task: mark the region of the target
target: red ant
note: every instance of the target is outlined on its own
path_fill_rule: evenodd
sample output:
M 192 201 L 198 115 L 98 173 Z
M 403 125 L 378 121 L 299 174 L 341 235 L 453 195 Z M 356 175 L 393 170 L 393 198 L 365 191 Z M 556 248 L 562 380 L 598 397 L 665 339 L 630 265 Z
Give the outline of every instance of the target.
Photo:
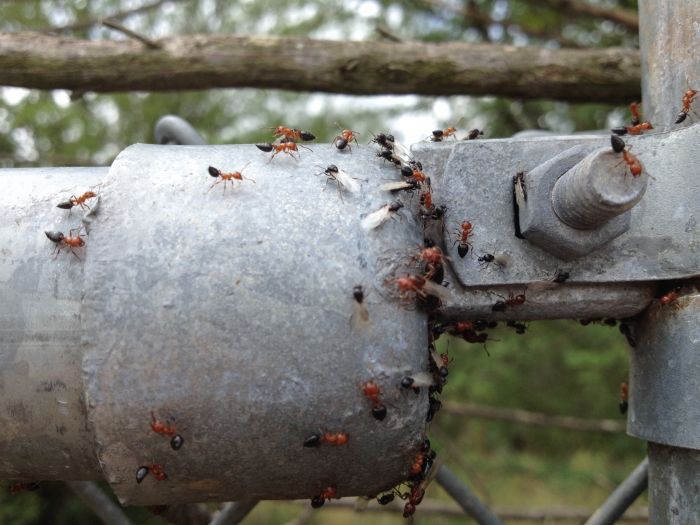
M 163 435 L 171 437 L 177 434 L 175 428 L 157 419 L 154 413 L 155 412 L 151 412 L 151 418 L 152 420 L 150 424 L 152 430 L 157 433 Z
M 427 298 L 427 295 L 424 289 L 427 282 L 426 278 L 416 275 L 406 275 L 408 276 L 398 278 L 393 281 L 396 285 L 401 296 L 402 300 L 406 301 L 410 300 L 411 293 L 423 299 Z
M 380 388 L 372 379 L 362 385 L 363 394 L 372 402 L 372 414 L 374 418 L 381 421 L 386 417 L 387 411 L 386 407 L 381 402 L 379 398 L 380 392 Z
M 323 443 L 327 443 L 340 446 L 348 443 L 349 439 L 349 435 L 344 432 L 326 432 L 322 433 L 316 433 L 312 434 L 305 439 L 303 445 L 305 447 L 318 447 Z
M 351 152 L 350 142 L 354 141 L 357 145 L 358 143 L 355 135 L 359 135 L 359 133 L 355 131 L 348 129 L 342 129 L 341 133 L 335 137 L 332 142 L 338 150 L 343 150 L 347 147 Z
M 278 126 L 274 128 L 268 128 L 274 130 L 273 135 L 276 137 L 284 137 L 289 140 L 295 141 L 296 140 L 311 141 L 315 139 L 315 135 L 310 132 L 301 130 L 299 129 L 282 126 Z
M 157 420 L 153 412 L 151 412 L 151 418 L 152 420 L 150 424 L 152 430 L 157 433 L 166 436 L 171 437 L 170 443 L 172 450 L 179 450 L 184 443 L 184 438 L 178 434 L 175 428 L 159 420 Z
M 499 295 L 502 299 L 502 300 L 496 302 L 492 307 L 492 311 L 497 312 L 501 312 L 505 311 L 507 307 L 519 306 L 525 303 L 527 297 L 523 294 L 513 295 L 515 294 L 510 293 L 507 299 Z
M 628 388 L 628 383 L 623 381 L 620 385 L 620 398 L 619 409 L 621 414 L 626 414 L 628 407 L 628 395 L 629 397 Z
M 92 191 L 88 191 L 77 197 L 75 195 L 71 196 L 69 200 L 58 204 L 57 207 L 64 209 L 70 209 L 75 206 L 80 206 L 84 210 L 85 208 L 90 209 L 90 207 L 86 204 L 85 204 L 87 200 L 93 198 L 98 195 Z
M 662 306 L 668 305 L 676 300 L 680 295 L 681 287 L 679 286 L 674 288 L 660 297 L 659 301 Z
M 167 479 L 167 475 L 159 464 L 151 464 L 149 465 L 140 466 L 137 470 L 136 475 L 136 481 L 140 484 L 145 478 L 150 472 L 157 481 L 163 481 Z
M 437 246 L 431 246 L 422 249 L 416 258 L 425 262 L 431 265 L 435 265 L 442 264 L 444 260 L 444 256 L 442 250 Z
M 683 122 L 686 118 L 691 109 L 691 105 L 694 99 L 698 92 L 697 90 L 692 90 L 692 89 L 685 92 L 682 99 L 682 103 L 683 107 L 677 117 L 675 124 L 679 124 Z
M 452 136 L 456 138 L 455 134 L 458 128 L 455 127 L 448 127 L 443 130 L 434 130 L 432 133 L 432 137 L 429 139 L 436 142 L 442 141 L 445 138 Z
M 278 153 L 285 153 L 289 155 L 296 160 L 300 160 L 296 157 L 300 157 L 299 153 L 298 146 L 295 142 L 281 142 L 283 143 L 275 144 L 268 143 L 262 144 L 256 144 L 256 147 L 262 151 L 266 152 L 270 152 L 274 150 L 273 154 L 268 162 L 271 162 Z M 311 151 L 313 151 L 309 148 L 304 147 L 306 146 L 300 146 Z M 296 151 L 297 156 L 293 155 Z
M 68 236 L 65 235 L 61 232 L 53 231 L 45 231 L 45 235 L 56 245 L 54 251 L 54 258 L 57 257 L 63 247 L 68 247 L 73 255 L 79 260 L 81 260 L 79 256 L 75 253 L 74 249 L 85 246 L 85 241 L 79 231 L 84 228 L 81 225 L 81 227 L 70 230 Z M 78 234 L 74 236 L 72 232 L 78 232 Z
M 472 246 L 468 240 L 473 232 L 473 228 L 472 224 L 468 221 L 463 221 L 458 229 L 453 232 L 458 238 L 454 241 L 453 246 L 458 243 L 458 253 L 461 258 L 465 257 L 470 249 L 468 248 Z
M 630 153 L 631 146 L 626 146 L 625 142 L 617 135 L 611 135 L 611 142 L 612 148 L 615 153 L 622 153 L 623 157 L 623 161 L 626 165 L 625 170 L 625 176 L 628 168 L 633 177 L 641 176 L 643 170 L 643 166 L 637 157 Z
M 423 207 L 426 213 L 431 213 L 433 209 L 432 193 L 429 189 L 420 193 L 420 203 Z
M 334 485 L 330 485 L 330 486 L 322 490 L 319 495 L 312 498 L 311 503 L 312 508 L 318 508 L 324 505 L 325 501 L 333 498 L 337 498 L 337 487 Z
M 219 179 L 210 186 L 209 191 L 216 185 L 224 181 L 224 192 L 225 194 L 226 184 L 230 181 L 233 185 L 233 181 L 238 180 L 238 181 L 249 180 L 254 183 L 256 182 L 254 180 L 243 176 L 242 172 L 249 164 L 248 162 L 240 171 L 225 173 L 214 167 L 210 166 L 209 165 L 208 170 L 209 174 L 214 177 Z
M 638 158 L 629 152 L 630 146 L 622 151 L 624 163 L 626 164 L 625 175 L 628 167 L 632 176 L 636 177 L 642 175 L 643 167 L 641 163 Z
M 639 110 L 639 103 L 637 102 L 633 102 L 629 105 L 631 116 L 632 116 L 631 121 L 632 126 L 636 126 L 637 125 L 641 122 Z

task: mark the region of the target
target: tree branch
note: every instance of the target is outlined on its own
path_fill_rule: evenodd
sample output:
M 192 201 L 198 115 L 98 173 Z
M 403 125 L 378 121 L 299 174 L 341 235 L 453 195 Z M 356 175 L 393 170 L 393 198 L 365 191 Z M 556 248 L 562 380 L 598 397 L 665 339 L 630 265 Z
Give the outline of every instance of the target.
M 162 49 L 145 51 L 140 44 L 129 41 L 91 41 L 24 32 L 0 34 L 0 85 L 45 89 L 89 90 L 103 92 L 142 90 L 163 91 L 233 87 L 273 88 L 297 91 L 314 91 L 363 95 L 389 94 L 452 95 L 491 95 L 532 99 L 554 99 L 575 102 L 597 102 L 620 103 L 640 98 L 640 59 L 638 51 L 619 48 L 579 50 L 553 50 L 540 48 L 449 43 L 441 44 L 331 41 L 257 36 L 201 35 L 175 37 L 159 40 Z
M 524 410 L 485 406 L 466 403 L 447 402 L 443 403 L 442 410 L 447 413 L 467 417 L 481 418 L 506 421 L 535 426 L 560 428 L 578 431 L 583 431 L 613 433 L 623 433 L 627 424 L 623 421 L 605 419 L 599 420 L 593 420 L 577 418 L 567 416 L 549 415 L 540 413 L 530 412 Z
M 620 24 L 632 31 L 638 32 L 639 28 L 639 19 L 637 13 L 631 10 L 622 8 L 607 8 L 588 3 L 586 0 L 526 0 L 528 3 L 541 5 L 545 7 L 564 12 L 567 14 L 580 15 L 611 20 Z

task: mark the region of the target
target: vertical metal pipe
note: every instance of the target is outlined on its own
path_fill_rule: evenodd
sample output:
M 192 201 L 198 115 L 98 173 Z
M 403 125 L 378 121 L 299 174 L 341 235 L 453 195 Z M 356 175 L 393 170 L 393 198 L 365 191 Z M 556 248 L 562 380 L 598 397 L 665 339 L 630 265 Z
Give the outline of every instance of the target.
M 636 324 L 637 347 L 631 352 L 630 377 L 630 403 L 628 423 L 628 434 L 649 441 L 650 475 L 649 479 L 650 523 L 699 524 L 700 494 L 697 481 L 700 477 L 700 389 L 698 381 L 700 372 L 700 295 L 696 293 L 681 296 L 666 306 L 655 300 Z
M 700 451 L 676 447 L 671 447 L 649 442 L 648 451 L 650 463 L 649 476 L 649 523 L 653 525 L 659 524 L 672 525 L 700 525 Z
M 700 54 L 697 49 L 700 38 L 700 2 L 693 0 L 639 0 L 641 61 L 642 65 L 642 91 L 644 106 L 644 118 L 652 122 L 658 130 L 672 125 L 681 107 L 682 94 L 689 89 L 700 89 Z M 683 126 L 690 122 L 698 122 L 697 117 L 687 119 Z

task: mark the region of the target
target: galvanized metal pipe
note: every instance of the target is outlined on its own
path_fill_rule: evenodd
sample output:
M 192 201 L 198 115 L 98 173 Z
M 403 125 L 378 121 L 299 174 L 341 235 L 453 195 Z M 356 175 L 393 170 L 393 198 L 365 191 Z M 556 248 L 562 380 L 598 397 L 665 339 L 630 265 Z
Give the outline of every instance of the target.
M 70 212 L 56 208 L 56 204 L 99 184 L 105 180 L 109 168 L 0 169 L 0 179 L 3 189 L 0 195 L 0 236 L 3 248 L 0 252 L 0 396 L 2 403 L 0 413 L 0 477 L 11 479 L 44 480 L 85 480 L 102 478 L 95 450 L 94 435 L 88 426 L 81 364 L 83 357 L 83 330 L 81 322 L 81 300 L 84 279 L 83 266 L 79 262 L 52 258 L 52 246 L 44 234 L 45 230 L 67 231 L 81 224 L 82 213 L 74 210 Z
M 639 0 L 638 4 L 640 23 L 640 42 L 642 73 L 642 92 L 644 107 L 644 118 L 652 122 L 656 129 L 676 128 L 698 122 L 698 117 L 691 115 L 679 126 L 674 124 L 682 105 L 682 96 L 689 89 L 700 90 L 700 53 L 698 53 L 698 25 L 700 21 L 700 3 L 695 1 L 679 0 Z
M 259 502 L 254 500 L 252 501 L 241 501 L 229 503 L 215 516 L 210 523 L 210 525 L 238 525 L 255 507 Z
M 503 525 L 503 523 L 490 509 L 479 500 L 459 478 L 446 467 L 442 465 L 437 474 L 435 480 L 460 506 L 472 518 L 480 525 Z
M 341 496 L 377 493 L 404 479 L 424 435 L 428 392 L 408 393 L 399 387 L 402 376 L 426 369 L 427 328 L 424 313 L 400 307 L 391 279 L 403 267 L 409 251 L 421 241 L 420 228 L 409 211 L 369 233 L 360 228 L 361 218 L 390 200 L 378 187 L 398 173 L 375 158 L 373 150 L 354 147 L 351 155 L 319 143 L 299 161 L 282 155 L 272 160 L 253 146 L 189 147 L 134 146 L 121 154 L 110 169 L 84 170 L 85 178 L 75 178 L 80 170 L 40 170 L 3 172 L 0 217 L 3 256 L 0 268 L 3 300 L 0 304 L 0 395 L 6 403 L 0 414 L 0 477 L 27 479 L 99 479 L 103 474 L 124 504 L 157 504 L 240 499 L 312 497 L 333 483 Z M 73 256 L 66 249 L 55 258 L 44 229 L 65 231 L 82 223 L 87 225 L 86 247 Z M 317 173 L 333 162 L 363 181 L 359 195 L 341 194 Z M 54 207 L 73 193 L 99 184 L 99 204 L 90 215 Z M 379 384 L 389 413 L 384 421 L 375 420 L 359 386 L 370 378 Z M 342 447 L 303 448 L 304 439 L 318 430 L 347 431 L 350 443 Z M 240 169 L 250 161 L 243 175 L 252 179 L 224 192 L 223 183 L 208 191 L 213 181 L 206 168 L 211 165 L 226 171 Z M 186 442 L 178 452 L 150 429 L 151 413 L 175 426 Z M 371 323 L 364 329 L 353 326 L 353 285 L 364 284 Z M 159 464 L 169 477 L 163 482 L 150 475 L 137 485 L 134 474 L 141 465 Z
M 165 115 L 159 119 L 155 127 L 154 133 L 157 144 L 165 145 L 204 145 L 206 142 L 197 130 L 187 121 L 176 115 Z
M 590 153 L 556 181 L 551 195 L 553 210 L 559 218 L 571 227 L 586 230 L 594 229 L 629 210 L 640 201 L 646 190 L 648 175 L 643 172 L 641 176 L 634 176 L 626 173 L 627 169 L 622 160 L 621 154 L 614 153 L 611 148 L 603 148 Z
M 70 488 L 92 509 L 102 522 L 108 525 L 132 525 L 132 523 L 119 506 L 108 496 L 104 492 L 96 483 L 83 481 L 72 481 L 67 483 Z
M 609 497 L 591 516 L 583 525 L 613 525 L 623 516 L 625 512 L 640 495 L 647 489 L 648 481 L 649 459 L 645 458 L 633 471 L 613 492 Z
M 700 451 L 654 443 L 648 443 L 649 463 L 649 523 L 654 525 L 658 524 L 679 525 L 700 525 L 700 490 L 698 490 L 698 481 L 700 477 Z

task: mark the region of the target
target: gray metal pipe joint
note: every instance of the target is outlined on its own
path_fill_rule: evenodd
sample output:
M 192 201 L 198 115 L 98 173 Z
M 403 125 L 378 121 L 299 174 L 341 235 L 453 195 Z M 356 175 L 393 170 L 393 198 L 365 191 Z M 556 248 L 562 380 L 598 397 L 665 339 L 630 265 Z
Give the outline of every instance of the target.
M 640 177 L 629 174 L 621 154 L 614 153 L 611 148 L 601 148 L 589 153 L 580 145 L 565 151 L 534 169 L 515 181 L 515 196 L 518 205 L 521 233 L 525 238 L 561 259 L 570 260 L 583 256 L 603 246 L 629 229 L 631 215 L 630 211 L 641 199 L 646 191 L 648 176 L 644 171 Z

